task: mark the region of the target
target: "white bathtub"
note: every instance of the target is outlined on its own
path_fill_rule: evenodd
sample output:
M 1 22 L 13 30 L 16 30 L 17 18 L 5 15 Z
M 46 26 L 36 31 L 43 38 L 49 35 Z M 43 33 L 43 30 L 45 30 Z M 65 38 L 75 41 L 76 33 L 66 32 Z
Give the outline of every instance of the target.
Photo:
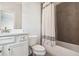
M 49 46 L 45 46 L 47 53 L 52 56 L 79 56 L 79 53 L 76 52 L 72 50 L 59 46 L 55 46 L 53 47 Z
M 51 46 L 51 41 L 48 40 L 43 44 L 46 49 L 47 53 L 52 56 L 79 56 L 79 53 L 74 51 L 67 48 L 62 47 L 54 44 L 53 46 L 53 41 Z

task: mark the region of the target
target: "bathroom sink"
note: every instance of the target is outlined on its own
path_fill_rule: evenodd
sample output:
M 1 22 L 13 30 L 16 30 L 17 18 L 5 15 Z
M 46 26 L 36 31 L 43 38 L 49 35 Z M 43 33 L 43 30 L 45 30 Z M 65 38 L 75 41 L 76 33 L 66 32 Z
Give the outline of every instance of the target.
M 20 34 L 25 34 L 22 29 L 13 29 L 9 32 L 4 32 L 0 33 L 0 36 L 8 36 Z

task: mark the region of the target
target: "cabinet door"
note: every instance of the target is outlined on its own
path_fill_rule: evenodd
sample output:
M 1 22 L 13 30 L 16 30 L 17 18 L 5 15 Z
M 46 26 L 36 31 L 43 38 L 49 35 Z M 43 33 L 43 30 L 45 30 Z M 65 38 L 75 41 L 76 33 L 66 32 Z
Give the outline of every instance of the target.
M 28 55 L 28 48 L 27 41 L 23 42 L 22 42 L 15 44 L 13 44 L 5 46 L 5 55 L 18 56 L 23 56 Z M 7 47 L 7 51 L 6 49 Z

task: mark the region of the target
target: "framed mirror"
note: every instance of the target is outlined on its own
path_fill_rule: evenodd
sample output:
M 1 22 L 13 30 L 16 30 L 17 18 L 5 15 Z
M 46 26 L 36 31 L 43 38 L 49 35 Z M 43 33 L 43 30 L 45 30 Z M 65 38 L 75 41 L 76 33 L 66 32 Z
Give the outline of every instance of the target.
M 8 29 L 14 29 L 14 17 L 15 19 L 14 14 L 15 13 L 6 11 L 1 10 L 0 13 L 0 20 L 1 26 L 0 24 L 1 28 L 5 29 L 4 28 L 6 27 Z

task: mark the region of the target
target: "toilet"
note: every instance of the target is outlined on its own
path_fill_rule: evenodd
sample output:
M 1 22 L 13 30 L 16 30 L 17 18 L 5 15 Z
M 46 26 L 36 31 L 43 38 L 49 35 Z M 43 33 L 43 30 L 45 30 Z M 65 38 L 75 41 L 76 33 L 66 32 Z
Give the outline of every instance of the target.
M 39 41 L 37 40 L 39 40 L 37 35 L 30 35 L 29 38 L 29 40 L 30 52 L 31 53 L 35 56 L 42 56 L 46 55 L 46 51 L 44 47 L 42 45 L 38 44 Z

